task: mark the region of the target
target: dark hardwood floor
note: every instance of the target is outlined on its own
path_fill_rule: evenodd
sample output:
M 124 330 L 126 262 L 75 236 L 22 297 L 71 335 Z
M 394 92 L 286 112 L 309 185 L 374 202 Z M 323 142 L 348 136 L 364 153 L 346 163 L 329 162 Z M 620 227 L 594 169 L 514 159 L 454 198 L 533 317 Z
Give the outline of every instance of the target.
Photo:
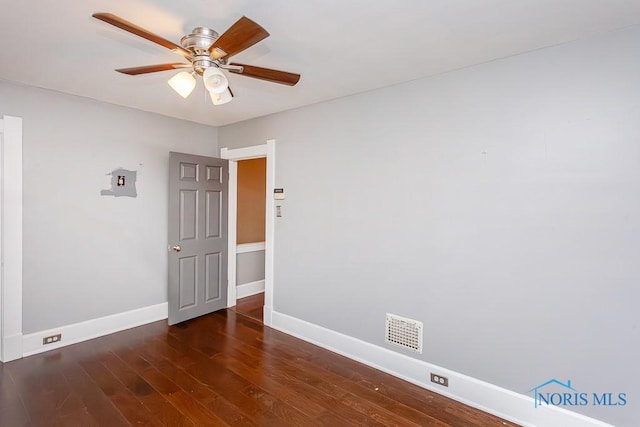
M 239 313 L 259 321 L 262 322 L 263 318 L 264 293 L 260 293 L 258 294 L 240 299 L 237 299 L 236 306 L 230 309 Z
M 138 425 L 161 426 L 203 426 L 216 425 L 249 426 L 505 426 L 512 424 L 264 326 L 251 316 L 258 316 L 255 305 L 259 297 L 239 303 L 235 310 L 225 310 L 171 327 L 162 321 L 0 365 L 0 426 L 119 426 Z

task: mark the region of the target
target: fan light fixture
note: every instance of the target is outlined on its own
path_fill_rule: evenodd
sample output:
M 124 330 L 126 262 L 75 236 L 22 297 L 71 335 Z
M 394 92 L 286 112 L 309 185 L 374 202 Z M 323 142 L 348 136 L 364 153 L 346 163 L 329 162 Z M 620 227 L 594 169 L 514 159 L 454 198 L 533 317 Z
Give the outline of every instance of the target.
M 234 24 L 221 34 L 207 27 L 197 27 L 180 39 L 180 44 L 176 44 L 137 25 L 111 13 L 99 12 L 91 15 L 101 21 L 166 48 L 181 56 L 184 61 L 152 65 L 116 69 L 117 72 L 133 76 L 143 74 L 161 72 L 191 67 L 193 72 L 181 71 L 167 81 L 171 88 L 184 98 L 188 97 L 194 90 L 197 76 L 202 75 L 206 89 L 210 92 L 213 104 L 220 105 L 228 102 L 234 97 L 228 86 L 228 79 L 221 69 L 240 75 L 295 87 L 300 78 L 299 74 L 260 67 L 229 62 L 230 58 L 268 37 L 269 33 L 257 23 L 244 16 L 237 20 Z
M 220 94 L 224 92 L 228 89 L 228 80 L 224 73 L 216 66 L 211 66 L 205 70 L 203 74 L 203 78 L 204 84 L 208 91 L 214 94 Z
M 191 73 L 184 71 L 173 76 L 168 82 L 172 89 L 184 98 L 186 98 L 191 94 L 194 89 L 196 85 L 196 79 Z
M 203 80 L 206 88 L 209 92 L 213 105 L 220 105 L 225 104 L 232 100 L 233 96 L 228 85 L 228 80 L 224 73 L 217 67 L 211 66 L 204 71 L 203 76 Z M 190 73 L 185 71 L 177 73 L 168 82 L 172 89 L 184 98 L 187 98 L 193 91 L 196 85 L 195 71 Z
M 225 104 L 231 101 L 233 97 L 229 89 L 227 88 L 224 92 L 220 93 L 209 92 L 213 105 L 220 105 Z

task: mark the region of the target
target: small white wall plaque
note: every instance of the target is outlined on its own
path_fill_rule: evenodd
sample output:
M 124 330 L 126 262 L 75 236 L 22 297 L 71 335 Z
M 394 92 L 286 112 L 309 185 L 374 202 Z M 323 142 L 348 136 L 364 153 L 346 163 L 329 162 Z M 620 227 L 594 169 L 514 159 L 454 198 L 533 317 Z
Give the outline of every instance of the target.
M 282 188 L 274 188 L 274 199 L 277 200 L 284 200 L 285 198 L 285 190 Z

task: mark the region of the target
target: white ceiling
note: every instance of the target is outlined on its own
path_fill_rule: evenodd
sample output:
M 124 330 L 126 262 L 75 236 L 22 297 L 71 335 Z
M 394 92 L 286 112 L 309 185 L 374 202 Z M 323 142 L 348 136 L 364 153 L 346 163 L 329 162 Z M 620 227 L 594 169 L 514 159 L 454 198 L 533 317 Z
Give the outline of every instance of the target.
M 342 0 L 295 1 L 289 0 L 137 0 L 119 1 L 97 0 L 5 0 L 0 3 L 0 79 L 54 90 L 210 125 L 218 126 L 444 72 L 640 23 L 640 0 L 398 0 L 394 1 Z M 193 94 L 185 101 L 165 83 L 177 70 L 138 76 L 129 76 L 114 72 L 116 68 L 181 61 L 180 57 L 161 47 L 90 17 L 94 12 L 111 12 L 176 43 L 195 26 L 207 26 L 221 33 L 244 14 L 270 31 L 270 37 L 234 57 L 234 61 L 299 73 L 303 76 L 297 86 L 289 87 L 235 75 L 228 76 L 236 97 L 229 105 L 213 106 L 207 98 L 201 80 Z

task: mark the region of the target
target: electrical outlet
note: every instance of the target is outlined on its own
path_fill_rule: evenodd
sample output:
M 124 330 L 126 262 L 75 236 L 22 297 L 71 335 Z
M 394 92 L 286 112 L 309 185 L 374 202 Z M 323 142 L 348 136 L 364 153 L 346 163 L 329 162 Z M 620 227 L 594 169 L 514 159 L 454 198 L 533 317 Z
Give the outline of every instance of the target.
M 430 375 L 431 382 L 447 387 L 448 387 L 448 378 L 443 376 L 432 373 Z
M 43 338 L 43 345 L 45 345 L 55 343 L 61 341 L 62 334 L 57 334 L 56 335 L 48 336 Z

